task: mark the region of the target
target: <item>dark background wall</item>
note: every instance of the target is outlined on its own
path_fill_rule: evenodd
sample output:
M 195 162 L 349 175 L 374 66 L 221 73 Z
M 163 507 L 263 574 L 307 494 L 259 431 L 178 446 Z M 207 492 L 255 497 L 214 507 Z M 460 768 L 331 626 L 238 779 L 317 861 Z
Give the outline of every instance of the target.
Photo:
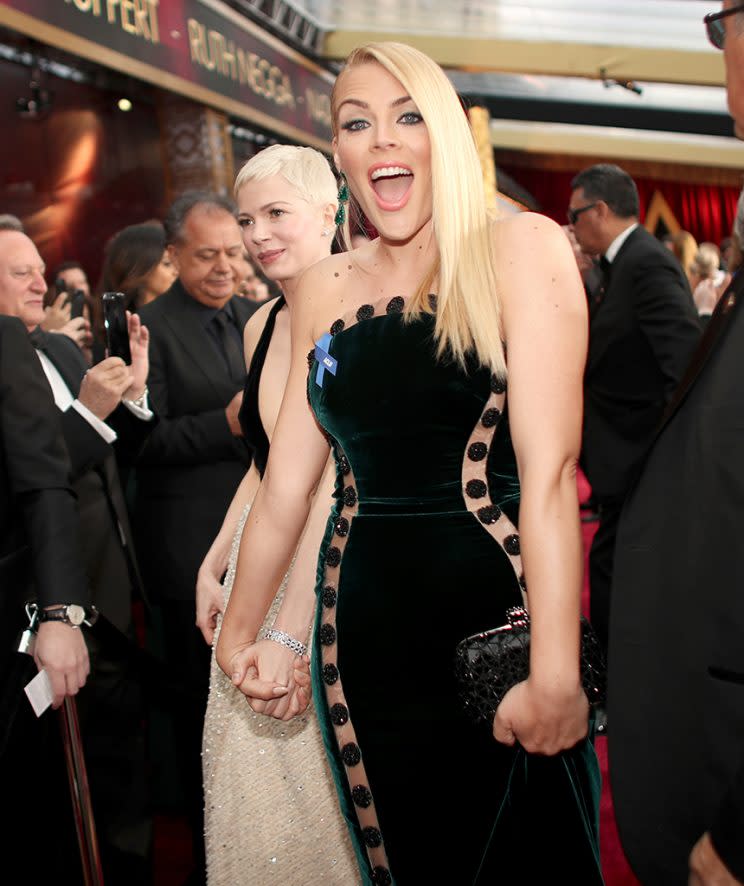
M 50 110 L 39 119 L 24 119 L 16 112 L 16 98 L 29 95 L 29 68 L 0 60 L 0 125 L 4 134 L 0 142 L 0 211 L 19 215 L 46 262 L 50 274 L 60 261 L 73 258 L 83 264 L 93 285 L 98 279 L 104 245 L 115 232 L 126 225 L 162 216 L 164 192 L 158 123 L 154 103 L 137 99 L 128 113 L 119 110 L 116 103 L 121 94 L 89 83 L 80 83 L 55 77 L 45 78 L 45 85 L 53 94 Z

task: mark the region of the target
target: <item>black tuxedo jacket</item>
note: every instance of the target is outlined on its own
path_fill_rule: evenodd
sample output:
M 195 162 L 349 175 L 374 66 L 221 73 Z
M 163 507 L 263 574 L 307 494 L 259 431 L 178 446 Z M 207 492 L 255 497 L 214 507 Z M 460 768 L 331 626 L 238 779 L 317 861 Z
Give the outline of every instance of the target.
M 584 386 L 585 407 L 581 463 L 598 500 L 621 500 L 627 491 L 662 415 L 665 405 L 682 376 L 700 336 L 700 327 L 688 283 L 680 265 L 671 253 L 640 225 L 629 235 L 612 263 L 603 295 L 590 306 L 589 346 Z
M 63 433 L 72 465 L 73 486 L 78 498 L 83 556 L 93 592 L 93 602 L 119 629 L 126 632 L 131 624 L 132 589 L 139 588 L 139 577 L 126 506 L 119 478 L 114 449 L 133 460 L 155 424 L 138 419 L 121 404 L 105 421 L 117 432 L 117 441 L 111 446 L 73 407 L 61 413 Z M 77 397 L 87 366 L 80 350 L 66 335 L 45 333 L 36 330 L 32 337 L 35 344 L 54 364 L 73 396 Z
M 199 315 L 191 309 L 191 298 L 177 279 L 169 291 L 141 310 L 140 317 L 151 333 L 149 385 L 151 401 L 161 419 L 143 448 L 137 470 L 135 519 L 138 550 L 148 592 L 167 599 L 194 600 L 197 569 L 218 532 L 235 491 L 250 463 L 250 452 L 242 438 L 232 436 L 224 409 L 243 385 L 232 380 Z M 241 335 L 252 306 L 236 296 L 230 301 Z
M 614 800 L 621 838 L 630 862 L 643 884 L 687 883 L 687 857 L 697 839 L 708 829 L 719 854 L 738 879 L 744 881 L 744 310 L 744 275 L 740 273 L 718 306 L 628 500 L 618 528 L 610 624 L 609 749 Z
M 8 650 L 24 620 L 23 604 L 31 595 L 33 585 L 40 605 L 75 603 L 88 606 L 90 597 L 81 563 L 76 504 L 70 481 L 70 465 L 62 434 L 61 415 L 55 405 L 44 373 L 21 322 L 15 318 L 0 316 L 0 651 Z

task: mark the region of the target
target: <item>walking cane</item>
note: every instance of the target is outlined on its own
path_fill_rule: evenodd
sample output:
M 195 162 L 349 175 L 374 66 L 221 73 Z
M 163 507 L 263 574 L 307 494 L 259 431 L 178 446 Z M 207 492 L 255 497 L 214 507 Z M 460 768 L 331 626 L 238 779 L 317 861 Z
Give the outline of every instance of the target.
M 67 696 L 59 710 L 61 731 L 74 818 L 82 869 L 84 886 L 104 886 L 104 882 L 85 762 L 76 705 L 74 698 Z M 32 655 L 39 620 L 38 607 L 34 604 L 27 604 L 26 609 L 29 620 L 29 627 L 23 632 L 18 648 L 19 652 Z
M 103 886 L 104 882 L 88 780 L 83 751 L 75 699 L 67 696 L 59 710 L 62 735 L 76 830 L 85 886 Z

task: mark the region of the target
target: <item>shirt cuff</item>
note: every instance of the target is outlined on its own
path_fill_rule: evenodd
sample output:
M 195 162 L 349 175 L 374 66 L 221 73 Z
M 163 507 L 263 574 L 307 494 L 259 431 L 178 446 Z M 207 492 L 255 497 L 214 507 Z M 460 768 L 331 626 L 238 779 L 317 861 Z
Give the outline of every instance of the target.
M 107 443 L 111 444 L 117 440 L 117 433 L 108 425 L 96 416 L 84 405 L 76 398 L 71 404 L 71 408 L 75 409 L 97 432 Z
M 122 404 L 137 418 L 144 421 L 151 421 L 155 415 L 149 408 L 149 402 L 147 388 L 145 392 L 138 402 L 126 399 L 122 399 Z

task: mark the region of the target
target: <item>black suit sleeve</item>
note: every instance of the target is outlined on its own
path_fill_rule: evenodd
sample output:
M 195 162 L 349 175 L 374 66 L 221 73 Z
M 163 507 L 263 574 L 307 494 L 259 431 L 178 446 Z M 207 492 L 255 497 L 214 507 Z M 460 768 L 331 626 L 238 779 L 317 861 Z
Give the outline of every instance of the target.
M 666 397 L 668 401 L 682 377 L 700 337 L 701 331 L 695 307 L 688 286 L 678 269 L 659 261 L 658 255 L 650 254 L 636 264 L 634 270 L 635 281 L 632 288 L 638 322 L 654 354 L 664 378 Z
M 75 409 L 71 407 L 60 414 L 64 438 L 69 452 L 72 472 L 72 479 L 76 480 L 95 465 L 103 462 L 112 452 L 111 447 L 91 424 Z
M 169 378 L 162 351 L 162 345 L 152 337 L 150 347 L 150 370 L 148 378 L 150 401 L 159 418 L 157 426 L 153 429 L 143 447 L 140 459 L 141 465 L 182 465 L 201 464 L 209 460 L 235 459 L 236 455 L 247 458 L 245 444 L 233 435 L 228 424 L 224 408 L 209 410 L 189 415 L 169 417 Z
M 11 494 L 17 501 L 24 520 L 39 603 L 43 606 L 71 602 L 88 605 L 90 598 L 81 563 L 78 533 L 78 519 L 74 495 L 69 484 L 70 466 L 62 434 L 59 411 L 54 403 L 49 386 L 35 352 L 21 323 L 10 318 L 2 318 L 0 329 L 0 436 L 5 457 Z
M 725 796 L 710 832 L 714 847 L 726 866 L 737 879 L 744 882 L 744 842 L 741 837 L 744 833 L 744 759 L 737 775 Z

